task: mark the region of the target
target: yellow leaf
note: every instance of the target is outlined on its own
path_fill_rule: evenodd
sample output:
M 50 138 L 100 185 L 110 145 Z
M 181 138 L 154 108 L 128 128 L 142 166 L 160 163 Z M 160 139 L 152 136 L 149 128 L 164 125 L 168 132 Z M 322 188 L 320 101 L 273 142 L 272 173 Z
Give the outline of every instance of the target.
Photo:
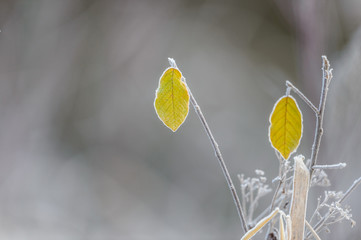
M 295 100 L 292 96 L 283 96 L 276 103 L 270 116 L 269 138 L 272 145 L 283 157 L 286 161 L 292 153 L 295 152 L 300 142 L 302 135 L 303 126 L 302 121 L 302 115 L 297 104 Z
M 185 84 L 182 80 L 182 75 L 180 71 L 176 68 L 171 67 L 171 68 L 166 69 L 160 78 L 158 87 L 156 91 L 156 95 L 154 104 L 156 112 L 161 121 L 169 128 L 174 132 L 178 129 L 185 120 L 188 114 L 189 110 L 189 96 L 187 88 Z

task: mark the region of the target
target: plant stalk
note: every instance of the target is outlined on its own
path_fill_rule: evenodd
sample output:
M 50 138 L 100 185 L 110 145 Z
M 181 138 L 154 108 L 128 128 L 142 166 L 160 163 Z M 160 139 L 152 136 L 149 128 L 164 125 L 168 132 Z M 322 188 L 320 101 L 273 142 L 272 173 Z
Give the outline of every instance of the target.
M 190 101 L 194 108 L 196 113 L 198 116 L 208 136 L 214 150 L 216 156 L 219 162 L 231 193 L 238 212 L 239 217 L 243 228 L 246 233 L 248 230 L 245 217 L 243 211 L 239 198 L 237 194 L 236 189 L 231 178 L 228 170 L 225 163 L 218 145 L 214 138 L 212 133 L 204 116 L 200 108 L 188 86 L 187 85 L 189 95 L 190 97 Z M 185 83 L 185 78 L 184 81 Z

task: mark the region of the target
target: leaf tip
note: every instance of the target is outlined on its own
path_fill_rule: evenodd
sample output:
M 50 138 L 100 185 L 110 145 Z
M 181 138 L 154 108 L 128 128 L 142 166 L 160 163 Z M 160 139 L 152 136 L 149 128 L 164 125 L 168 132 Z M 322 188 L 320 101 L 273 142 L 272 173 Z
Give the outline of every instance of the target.
M 177 66 L 175 60 L 172 58 L 168 57 L 168 61 L 170 65 L 172 68 L 176 68 L 177 70 Z

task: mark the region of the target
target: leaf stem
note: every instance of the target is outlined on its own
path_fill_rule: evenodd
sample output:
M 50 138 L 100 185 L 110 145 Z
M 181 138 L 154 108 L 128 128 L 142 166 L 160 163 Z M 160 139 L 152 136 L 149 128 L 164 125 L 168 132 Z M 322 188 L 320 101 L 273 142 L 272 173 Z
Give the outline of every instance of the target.
M 202 112 L 200 107 L 196 101 L 194 97 L 187 84 L 186 84 L 190 98 L 190 101 L 194 108 L 196 113 L 198 116 L 208 136 L 214 150 L 216 156 L 219 162 L 230 190 L 235 204 L 237 209 L 240 220 L 243 228 L 246 233 L 248 230 L 245 217 L 242 208 L 239 198 L 237 194 L 236 189 L 231 178 L 228 170 L 222 156 L 221 152 L 217 143 L 214 138 L 206 120 Z M 184 81 L 186 83 L 185 78 Z
M 320 113 L 319 112 L 318 110 L 308 98 L 297 88 L 289 81 L 287 79 L 286 83 L 286 86 L 294 91 L 308 106 L 313 110 L 316 115 Z

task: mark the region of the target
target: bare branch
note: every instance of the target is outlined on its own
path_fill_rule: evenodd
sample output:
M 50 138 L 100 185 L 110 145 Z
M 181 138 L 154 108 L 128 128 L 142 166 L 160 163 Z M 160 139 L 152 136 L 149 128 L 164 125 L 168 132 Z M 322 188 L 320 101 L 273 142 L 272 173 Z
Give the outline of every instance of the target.
M 233 198 L 234 202 L 236 206 L 241 223 L 244 230 L 247 233 L 248 229 L 245 217 L 242 208 L 239 198 L 237 194 L 236 189 L 231 178 L 228 170 L 222 156 L 221 152 L 217 143 L 214 138 L 206 120 L 202 112 L 200 107 L 196 101 L 190 89 L 187 84 L 186 84 L 188 91 L 190 97 L 190 101 L 194 107 L 195 111 L 199 118 L 209 138 L 213 148 L 215 152 L 215 154 L 219 162 L 225 177 Z M 186 81 L 184 77 L 183 80 L 186 83 Z

